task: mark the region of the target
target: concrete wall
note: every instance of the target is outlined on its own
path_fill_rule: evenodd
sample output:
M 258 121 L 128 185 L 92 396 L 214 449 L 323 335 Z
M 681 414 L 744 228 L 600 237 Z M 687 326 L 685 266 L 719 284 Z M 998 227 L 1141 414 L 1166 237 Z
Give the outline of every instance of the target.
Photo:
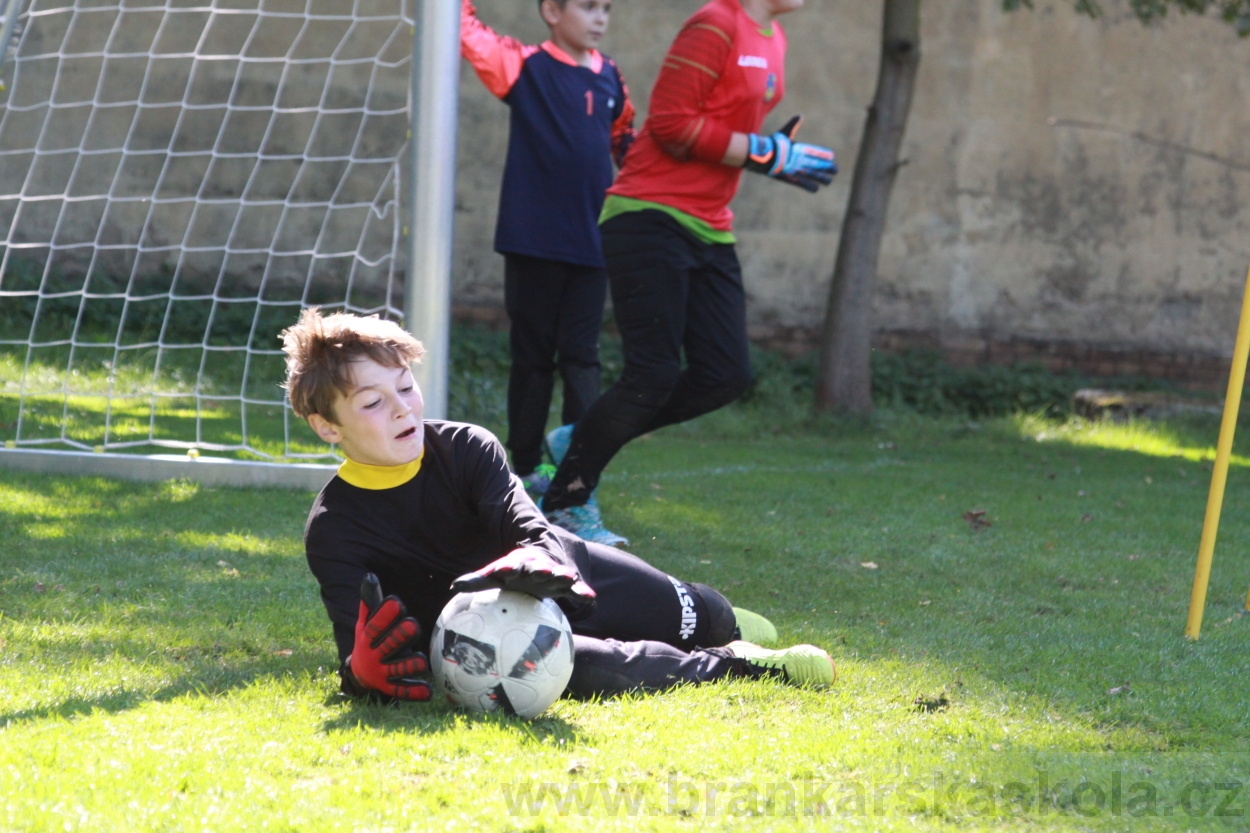
M 874 314 L 883 344 L 931 343 L 974 358 L 1001 343 L 1078 345 L 1122 352 L 1230 355 L 1250 251 L 1250 109 L 1250 44 L 1215 19 L 1177 18 L 1147 30 L 1113 1 L 1100 22 L 1076 15 L 1067 3 L 1038 1 L 1034 12 L 1002 13 L 999 0 L 964 0 L 923 5 L 923 60 L 883 248 Z M 876 78 L 881 2 L 808 0 L 806 7 L 783 18 L 792 43 L 787 72 L 788 95 L 769 127 L 795 112 L 805 113 L 804 137 L 834 145 L 844 172 L 835 185 L 816 196 L 749 174 L 734 205 L 754 336 L 800 350 L 820 326 L 858 142 Z M 462 106 L 456 252 L 456 296 L 463 305 L 489 304 L 499 299 L 502 261 L 490 248 L 507 123 L 506 107 L 489 97 L 466 65 L 461 76 Z M 643 113 L 662 54 L 682 20 L 699 6 L 698 0 L 652 3 L 617 0 L 605 50 L 616 58 Z M 480 16 L 498 29 L 537 43 L 545 34 L 532 2 L 479 0 Z

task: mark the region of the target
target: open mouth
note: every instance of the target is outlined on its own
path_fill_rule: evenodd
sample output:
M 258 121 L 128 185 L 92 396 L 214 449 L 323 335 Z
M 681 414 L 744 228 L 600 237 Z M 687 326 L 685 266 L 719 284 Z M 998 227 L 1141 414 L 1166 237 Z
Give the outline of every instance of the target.
M 402 432 L 396 436 L 396 439 L 406 439 L 413 435 L 416 431 L 416 427 L 414 426 Z

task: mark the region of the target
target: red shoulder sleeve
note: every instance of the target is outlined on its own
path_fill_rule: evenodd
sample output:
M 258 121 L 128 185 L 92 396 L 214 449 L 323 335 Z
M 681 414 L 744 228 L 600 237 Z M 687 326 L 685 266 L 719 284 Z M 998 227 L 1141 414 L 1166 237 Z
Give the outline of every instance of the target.
M 520 75 L 526 59 L 537 51 L 539 47 L 526 45 L 511 37 L 499 35 L 479 20 L 471 0 L 462 0 L 461 21 L 461 54 L 473 67 L 478 76 L 489 91 L 500 99 L 505 97 Z
M 702 108 L 718 83 L 734 42 L 736 19 L 723 7 L 718 4 L 706 6 L 690 18 L 676 37 L 665 58 L 652 94 L 648 119 L 648 127 L 662 148 L 677 159 L 695 159 L 719 163 L 727 150 L 733 131 L 723 124 L 710 120 Z

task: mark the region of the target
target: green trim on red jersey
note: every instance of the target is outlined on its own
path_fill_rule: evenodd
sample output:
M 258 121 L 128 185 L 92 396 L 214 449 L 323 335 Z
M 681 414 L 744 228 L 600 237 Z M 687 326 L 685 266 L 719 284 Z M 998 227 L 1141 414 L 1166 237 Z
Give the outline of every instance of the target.
M 719 230 L 697 217 L 665 204 L 616 195 L 608 193 L 599 220 L 600 225 L 613 217 L 626 213 L 645 210 L 659 210 L 674 218 L 685 230 L 702 242 L 710 244 L 733 244 L 737 240 L 732 232 Z

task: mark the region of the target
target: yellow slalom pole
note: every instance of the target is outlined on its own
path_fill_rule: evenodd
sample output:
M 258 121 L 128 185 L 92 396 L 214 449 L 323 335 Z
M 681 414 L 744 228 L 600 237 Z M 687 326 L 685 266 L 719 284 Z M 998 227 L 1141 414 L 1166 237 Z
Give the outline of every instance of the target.
M 1190 639 L 1195 640 L 1199 637 L 1216 539 L 1236 425 L 1250 350 L 1250 272 L 1248 272 L 1246 286 L 1224 407 L 1222 421 L 1200 545 L 1185 634 Z M 1250 609 L 1250 595 L 1246 606 Z

